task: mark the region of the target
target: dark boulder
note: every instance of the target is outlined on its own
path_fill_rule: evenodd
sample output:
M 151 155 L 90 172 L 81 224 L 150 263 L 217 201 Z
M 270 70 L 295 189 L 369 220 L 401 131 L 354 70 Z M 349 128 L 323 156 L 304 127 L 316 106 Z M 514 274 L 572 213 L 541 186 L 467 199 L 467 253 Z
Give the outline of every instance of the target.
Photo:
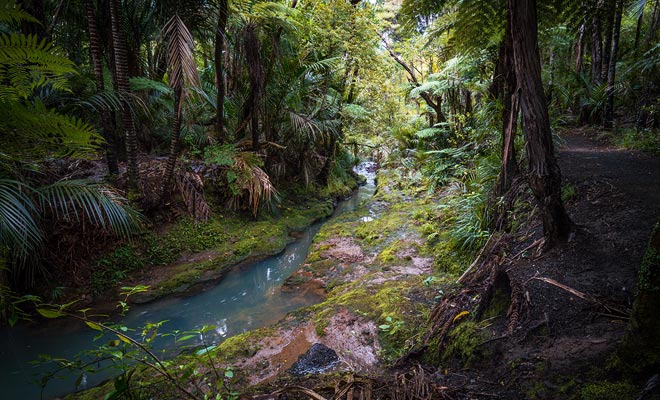
M 288 371 L 292 375 L 302 376 L 310 374 L 316 374 L 325 372 L 329 370 L 339 363 L 339 358 L 336 352 L 332 349 L 320 343 L 314 343 L 305 354 L 301 355 Z

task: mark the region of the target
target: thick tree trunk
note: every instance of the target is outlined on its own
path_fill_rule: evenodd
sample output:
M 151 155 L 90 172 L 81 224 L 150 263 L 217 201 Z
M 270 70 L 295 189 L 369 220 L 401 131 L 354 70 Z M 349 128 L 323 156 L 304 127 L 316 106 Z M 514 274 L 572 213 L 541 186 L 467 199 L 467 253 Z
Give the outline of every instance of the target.
M 121 97 L 121 103 L 123 110 L 121 121 L 121 127 L 125 134 L 126 142 L 126 149 L 128 165 L 127 167 L 129 186 L 137 189 L 139 176 L 137 166 L 137 139 L 134 125 L 132 109 L 128 99 L 130 92 L 130 88 L 127 69 L 127 61 L 126 38 L 123 29 L 123 18 L 121 8 L 121 0 L 112 0 L 110 8 L 116 75 L 118 91 Z
M 104 92 L 103 64 L 101 42 L 96 23 L 93 5 L 91 0 L 84 0 L 84 5 L 86 9 L 86 14 L 88 25 L 90 41 L 90 50 L 94 73 L 97 92 Z M 114 175 L 118 173 L 118 168 L 115 144 L 115 130 L 114 121 L 109 110 L 103 109 L 101 112 L 101 119 L 103 132 L 103 136 L 106 142 L 106 156 L 109 173 Z
M 660 318 L 656 315 L 660 309 L 660 216 L 653 230 L 648 247 L 641 266 L 638 281 L 638 292 L 634 302 L 632 314 L 619 353 L 621 360 L 630 368 L 636 372 L 643 372 L 656 371 L 660 364 Z
M 215 38 L 215 77 L 217 90 L 216 131 L 216 137 L 219 143 L 225 142 L 226 138 L 224 132 L 224 103 L 225 93 L 224 60 L 224 47 L 226 31 L 226 27 L 228 18 L 228 0 L 220 0 L 219 5 L 219 11 L 218 20 Z
M 623 0 L 617 0 L 615 13 L 615 18 L 612 37 L 612 45 L 607 77 L 607 98 L 605 108 L 605 114 L 604 125 L 607 129 L 612 127 L 614 110 L 614 88 L 615 82 L 616 64 L 618 56 L 618 49 L 620 32 L 623 9 Z
M 551 134 L 548 111 L 541 79 L 541 68 L 537 37 L 536 0 L 508 0 L 511 21 L 515 67 L 518 84 L 529 168 L 528 181 L 540 209 L 546 246 L 551 246 L 558 241 L 567 239 L 571 231 L 572 224 L 564 208 L 561 198 L 561 174 L 554 152 Z

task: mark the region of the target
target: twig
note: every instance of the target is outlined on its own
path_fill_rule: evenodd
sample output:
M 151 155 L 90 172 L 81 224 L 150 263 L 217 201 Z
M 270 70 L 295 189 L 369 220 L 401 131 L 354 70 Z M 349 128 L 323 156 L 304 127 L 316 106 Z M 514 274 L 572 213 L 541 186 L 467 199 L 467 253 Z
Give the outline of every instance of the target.
M 516 259 L 522 255 L 522 254 L 536 246 L 543 242 L 543 238 L 539 238 L 541 239 L 538 239 L 528 246 L 515 255 L 511 258 L 512 260 Z

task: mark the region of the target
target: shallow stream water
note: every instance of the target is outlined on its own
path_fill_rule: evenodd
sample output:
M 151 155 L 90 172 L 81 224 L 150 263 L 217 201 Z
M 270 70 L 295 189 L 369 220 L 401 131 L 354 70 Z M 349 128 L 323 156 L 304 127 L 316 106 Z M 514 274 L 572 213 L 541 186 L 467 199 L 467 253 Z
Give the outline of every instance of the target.
M 246 331 L 274 324 L 295 309 L 317 303 L 322 299 L 316 294 L 300 294 L 283 292 L 280 287 L 290 275 L 297 270 L 306 257 L 313 239 L 323 222 L 314 225 L 305 231 L 299 239 L 287 246 L 284 252 L 256 263 L 231 270 L 217 285 L 195 295 L 184 298 L 171 297 L 145 304 L 133 306 L 127 316 L 122 320 L 122 324 L 129 327 L 141 327 L 150 322 L 166 321 L 160 332 L 196 330 L 206 325 L 216 327 L 205 334 L 206 345 L 217 344 L 226 338 Z M 113 370 L 95 374 L 83 374 L 80 386 L 75 385 L 80 373 L 69 374 L 63 379 L 50 380 L 43 393 L 38 384 L 39 375 L 53 369 L 31 364 L 41 354 L 47 354 L 53 357 L 71 358 L 83 351 L 95 348 L 113 338 L 107 336 L 94 342 L 97 332 L 79 322 L 48 329 L 35 329 L 23 326 L 12 328 L 0 328 L 0 398 L 4 400 L 29 399 L 50 398 L 96 385 L 113 374 Z M 375 191 L 375 164 L 364 163 L 356 167 L 356 172 L 367 177 L 367 183 L 359 188 L 350 199 L 340 202 L 331 219 L 343 213 L 352 211 L 365 199 L 373 195 Z M 158 338 L 155 348 L 162 350 L 175 348 L 173 338 Z M 202 344 L 199 339 L 196 343 L 186 342 L 187 345 Z

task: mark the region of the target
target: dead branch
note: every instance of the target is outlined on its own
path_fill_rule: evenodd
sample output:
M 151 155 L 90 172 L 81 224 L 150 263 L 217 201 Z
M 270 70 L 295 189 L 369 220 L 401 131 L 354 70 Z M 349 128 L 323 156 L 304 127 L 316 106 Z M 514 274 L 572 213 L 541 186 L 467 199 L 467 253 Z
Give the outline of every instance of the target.
M 626 310 L 607 304 L 597 299 L 593 296 L 589 294 L 580 291 L 563 284 L 553 279 L 544 277 L 535 277 L 530 278 L 532 279 L 542 281 L 566 291 L 577 297 L 590 303 L 594 305 L 599 306 L 605 309 L 609 314 L 617 313 L 621 316 L 626 318 L 629 316 L 630 312 Z

